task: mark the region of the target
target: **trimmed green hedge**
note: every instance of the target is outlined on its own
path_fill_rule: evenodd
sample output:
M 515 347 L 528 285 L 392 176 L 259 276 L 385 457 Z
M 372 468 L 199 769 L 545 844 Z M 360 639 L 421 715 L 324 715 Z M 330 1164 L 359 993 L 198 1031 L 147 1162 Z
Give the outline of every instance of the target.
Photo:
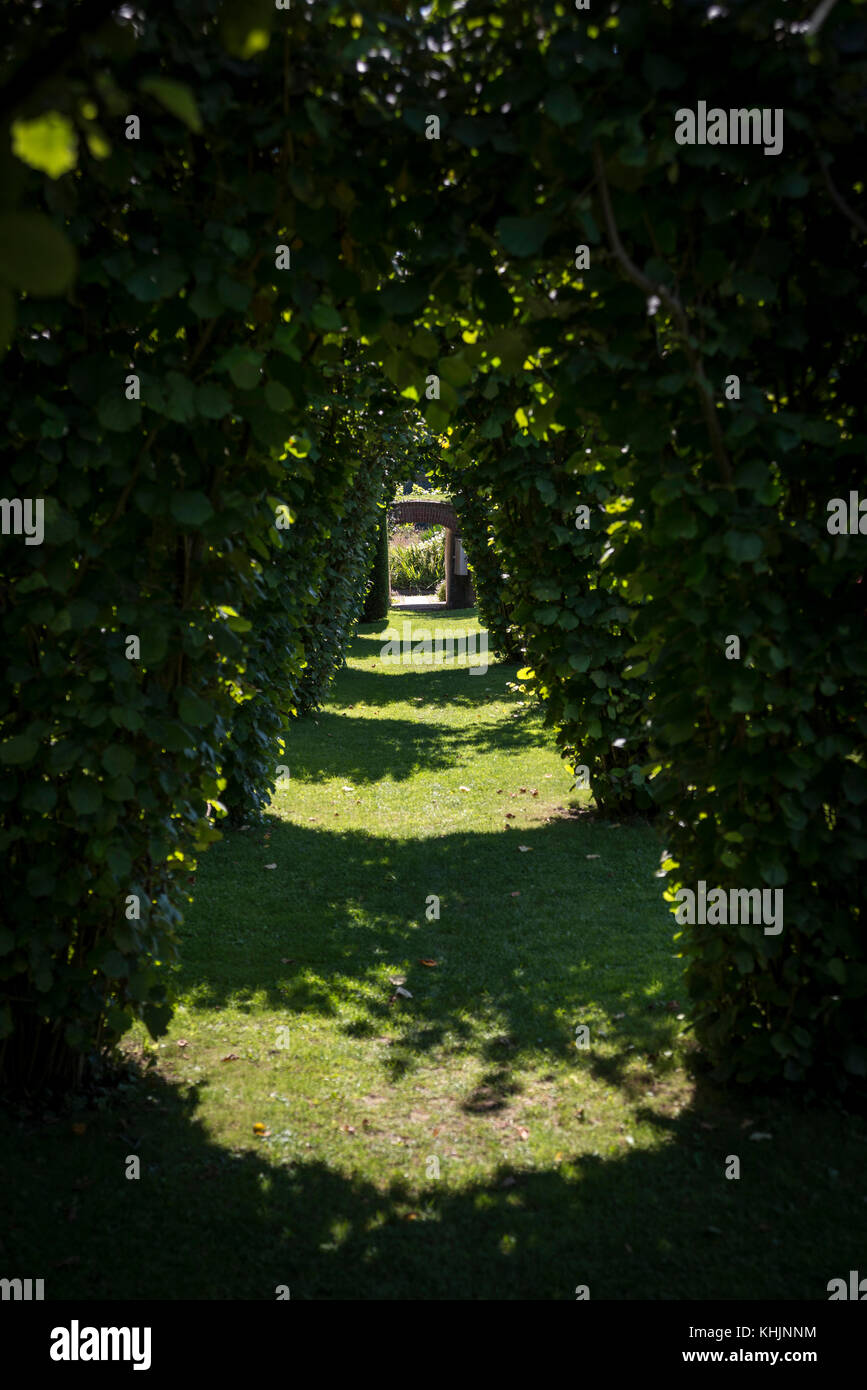
M 381 620 L 387 617 L 391 598 L 389 563 L 389 549 L 387 513 L 383 511 L 378 521 L 369 580 L 369 584 L 363 610 L 363 621 L 367 623 Z

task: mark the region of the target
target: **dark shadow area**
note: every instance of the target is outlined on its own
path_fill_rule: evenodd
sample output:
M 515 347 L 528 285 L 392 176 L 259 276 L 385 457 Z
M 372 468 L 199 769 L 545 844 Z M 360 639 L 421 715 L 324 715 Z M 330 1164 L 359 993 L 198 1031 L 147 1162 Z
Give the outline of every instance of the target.
M 400 1151 L 380 1187 L 328 1167 L 314 1158 L 280 1165 L 265 1139 L 255 1152 L 226 1150 L 212 1142 L 197 1116 L 198 1095 L 150 1076 L 131 1087 L 112 1108 L 78 1116 L 86 1131 L 76 1136 L 67 1117 L 41 1123 L 2 1116 L 0 1134 L 4 1181 L 0 1194 L 1 1263 L 4 1276 L 44 1277 L 46 1301 L 62 1299 L 275 1299 L 277 1286 L 288 1285 L 292 1299 L 574 1300 L 577 1285 L 587 1284 L 592 1300 L 827 1300 L 827 1281 L 863 1267 L 867 1212 L 863 1191 L 864 1127 L 843 1114 L 779 1115 L 751 1098 L 749 1116 L 760 1114 L 788 1159 L 776 1169 L 766 1148 L 750 1143 L 742 1117 L 699 1088 L 690 1107 L 671 1119 L 656 1118 L 664 1144 L 657 1149 L 578 1157 L 568 1154 L 550 1171 L 503 1165 L 490 1182 L 455 1187 L 459 1171 L 432 1137 L 428 1150 Z M 722 1174 L 728 1154 L 742 1155 L 742 1177 L 728 1182 Z M 443 1181 L 426 1178 L 428 1158 L 439 1153 Z M 124 1178 L 129 1154 L 141 1158 L 141 1179 Z M 478 1126 L 495 1122 L 482 1108 L 470 1121 Z M 300 1114 L 289 1118 L 301 1136 L 307 1120 Z

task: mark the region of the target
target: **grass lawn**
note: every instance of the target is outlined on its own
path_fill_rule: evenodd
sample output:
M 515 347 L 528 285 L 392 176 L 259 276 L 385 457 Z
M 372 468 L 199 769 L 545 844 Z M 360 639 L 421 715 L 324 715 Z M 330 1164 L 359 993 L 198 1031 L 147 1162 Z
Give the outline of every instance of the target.
M 576 1286 L 588 1285 L 591 1299 L 827 1299 L 826 1282 L 864 1265 L 867 1228 L 867 1125 L 862 1117 L 760 1097 L 722 1095 L 690 1074 L 689 1017 L 669 914 L 655 876 L 660 846 L 652 827 L 600 820 L 576 791 L 538 713 L 506 690 L 515 669 L 495 663 L 479 676 L 457 663 L 390 665 L 379 661 L 385 623 L 361 628 L 325 711 L 291 731 L 288 786 L 278 792 L 265 827 L 229 833 L 201 859 L 183 932 L 180 1002 L 170 1033 L 155 1046 L 138 1028 L 123 1043 L 141 1075 L 105 1104 L 43 1119 L 19 1115 L 3 1124 L 2 1273 L 46 1278 L 46 1298 L 273 1298 L 280 1284 L 300 1299 L 574 1299 Z M 453 631 L 478 629 L 473 614 L 411 615 L 393 609 L 392 624 Z M 124 1177 L 129 1154 L 141 1158 L 141 1180 Z M 730 1155 L 740 1158 L 740 1179 L 724 1176 Z M 589 1048 L 576 1047 L 577 1026 L 589 1027 Z

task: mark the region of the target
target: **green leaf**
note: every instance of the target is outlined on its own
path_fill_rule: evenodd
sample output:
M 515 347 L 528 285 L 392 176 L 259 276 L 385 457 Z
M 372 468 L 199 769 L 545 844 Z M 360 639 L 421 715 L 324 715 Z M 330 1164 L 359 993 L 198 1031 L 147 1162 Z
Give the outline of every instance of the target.
M 75 250 L 64 234 L 57 229 L 45 215 L 33 212 L 12 212 L 0 214 L 0 278 L 16 288 L 38 297 L 48 297 L 61 294 L 70 286 L 76 274 L 77 258 Z
M 179 717 L 187 724 L 191 724 L 197 727 L 203 727 L 212 723 L 215 717 L 215 708 L 193 692 L 180 693 L 178 704 Z
M 753 533 L 748 533 L 731 530 L 725 533 L 724 544 L 727 552 L 736 563 L 748 563 L 757 559 L 762 552 L 763 548 L 761 537 Z
M 135 766 L 135 754 L 131 749 L 122 745 L 109 745 L 104 751 L 101 759 L 103 766 L 110 775 L 115 776 L 131 774 Z
M 252 296 L 252 292 L 249 286 L 224 274 L 219 277 L 216 288 L 219 301 L 226 307 L 238 313 L 244 313 L 249 306 Z
M 39 747 L 39 739 L 36 734 L 29 730 L 24 733 L 11 737 L 0 744 L 0 762 L 9 765 L 18 765 L 32 761 Z
M 198 285 L 189 297 L 189 303 L 192 310 L 198 317 L 207 319 L 217 317 L 224 306 L 212 286 Z
M 130 974 L 130 968 L 127 960 L 118 950 L 110 950 L 102 957 L 101 968 L 104 974 L 111 978 L 125 978 Z
M 176 116 L 194 132 L 198 134 L 202 133 L 203 127 L 195 98 L 189 86 L 160 76 L 144 77 L 139 83 L 139 90 L 148 95 L 152 95 L 167 111 Z
M 117 878 L 125 878 L 130 874 L 132 867 L 132 858 L 128 850 L 118 845 L 111 845 L 106 852 L 106 862 Z
M 862 767 L 848 760 L 843 768 L 842 779 L 842 788 L 845 799 L 856 805 L 862 804 L 867 798 L 867 771 Z
M 96 812 L 102 804 L 102 793 L 99 783 L 93 779 L 80 776 L 68 788 L 68 797 L 74 811 L 80 815 L 90 814 Z
M 277 381 L 268 381 L 264 391 L 265 399 L 270 410 L 279 413 L 289 410 L 294 404 L 293 397 L 287 388 Z
M 168 418 L 179 423 L 187 423 L 195 417 L 195 386 L 178 372 L 168 372 L 165 381 L 165 385 L 168 390 L 168 397 L 164 412 Z
M 173 296 L 186 283 L 187 273 L 178 263 L 161 258 L 151 257 L 127 279 L 127 288 L 134 298 L 144 303 L 154 303 L 163 298 Z
M 309 453 L 312 446 L 312 442 L 306 432 L 302 432 L 301 434 L 292 436 L 287 442 L 286 447 L 289 453 L 298 458 L 305 458 Z
M 239 348 L 232 350 L 219 365 L 227 367 L 232 381 L 240 390 L 253 390 L 260 382 L 260 370 L 263 360 L 263 355 L 249 349 Z
M 97 417 L 103 428 L 116 432 L 125 432 L 137 427 L 141 421 L 141 401 L 126 399 L 122 389 L 118 389 L 101 397 L 97 405 Z
M 548 234 L 550 227 L 550 220 L 543 216 L 525 217 L 502 217 L 496 225 L 496 233 L 507 251 L 517 257 L 527 257 L 534 254 L 540 250 Z
M 12 122 L 12 152 L 30 167 L 45 173 L 54 180 L 76 167 L 78 156 L 78 144 L 76 130 L 69 118 L 56 111 L 49 111 L 31 120 L 18 119 Z
M 572 88 L 566 85 L 559 85 L 550 92 L 543 103 L 544 108 L 553 121 L 561 127 L 576 123 L 581 119 L 582 113 Z
M 226 390 L 217 383 L 208 381 L 196 388 L 196 406 L 199 413 L 204 417 L 210 419 L 220 419 L 230 412 L 232 407 L 232 401 Z
M 324 332 L 339 332 L 342 327 L 342 320 L 340 315 L 334 307 L 323 302 L 314 305 L 311 315 L 311 319 L 315 327 Z
M 204 493 L 196 491 L 183 491 L 174 495 L 171 502 L 170 509 L 172 516 L 183 525 L 200 526 L 214 515 L 212 504 Z

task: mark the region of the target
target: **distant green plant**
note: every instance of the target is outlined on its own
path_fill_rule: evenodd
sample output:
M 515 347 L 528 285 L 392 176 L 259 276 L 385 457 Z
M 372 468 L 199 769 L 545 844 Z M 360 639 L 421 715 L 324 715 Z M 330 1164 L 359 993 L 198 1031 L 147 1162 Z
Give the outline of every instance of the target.
M 414 544 L 394 545 L 390 548 L 389 559 L 392 587 L 400 592 L 411 593 L 429 592 L 445 578 L 444 559 L 444 532 L 442 528 L 433 528 L 433 534 Z

